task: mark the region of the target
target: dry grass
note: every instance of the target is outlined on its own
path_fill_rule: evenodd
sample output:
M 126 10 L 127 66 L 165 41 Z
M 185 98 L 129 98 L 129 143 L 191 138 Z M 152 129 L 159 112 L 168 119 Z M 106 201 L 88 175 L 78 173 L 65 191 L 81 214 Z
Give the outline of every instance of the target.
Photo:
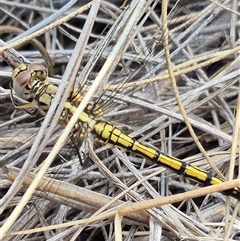
M 83 6 L 76 4 L 61 13 L 57 10 L 65 4 L 50 2 L 45 5 L 39 1 L 1 1 L 1 46 L 0 51 L 2 58 L 0 104 L 1 185 L 1 235 L 6 232 L 15 235 L 2 236 L 3 240 L 189 240 L 240 240 L 239 202 L 218 192 L 222 187 L 203 188 L 161 167 L 157 167 L 137 155 L 94 142 L 94 137 L 90 136 L 82 143 L 80 151 L 84 163 L 82 167 L 72 143 L 68 139 L 71 127 L 61 128 L 56 124 L 72 85 L 79 89 L 84 98 L 80 108 L 91 99 L 101 105 L 106 120 L 113 123 L 137 139 L 203 169 L 217 173 L 221 177 L 229 180 L 236 179 L 239 173 L 239 78 L 240 74 L 239 45 L 239 1 L 190 1 L 170 2 L 168 6 L 169 17 L 166 21 L 169 31 L 168 42 L 163 43 L 163 35 L 168 32 L 161 22 L 161 4 L 151 1 L 141 6 L 142 1 L 134 1 L 129 5 L 119 8 L 122 3 L 93 2 Z M 49 68 L 50 82 L 59 83 L 59 91 L 40 128 L 35 118 L 21 110 L 15 111 L 10 99 L 9 83 L 12 70 L 22 61 L 45 63 Z M 167 65 L 164 47 L 170 50 L 171 66 Z M 27 28 L 32 31 L 14 40 L 16 34 L 24 33 Z M 36 24 L 46 21 L 51 16 L 50 21 L 40 26 Z M 16 102 L 21 100 L 14 96 Z

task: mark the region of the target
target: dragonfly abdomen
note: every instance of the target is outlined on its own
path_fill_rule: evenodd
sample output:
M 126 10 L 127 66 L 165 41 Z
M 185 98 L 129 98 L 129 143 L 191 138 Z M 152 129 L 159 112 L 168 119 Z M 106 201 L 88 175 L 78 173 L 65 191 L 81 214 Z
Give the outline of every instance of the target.
M 159 151 L 145 145 L 135 140 L 128 135 L 124 133 L 119 129 L 113 125 L 109 123 L 102 121 L 97 121 L 92 130 L 92 134 L 95 136 L 95 140 L 106 144 L 110 144 L 117 147 L 126 149 L 146 158 L 157 164 L 165 167 L 171 170 L 180 175 L 182 175 L 194 181 L 202 184 L 206 186 L 220 184 L 224 182 L 220 179 L 213 176 L 212 172 L 207 172 L 199 168 L 190 165 L 185 162 L 178 159 L 174 157 L 169 156 Z M 230 189 L 223 192 L 224 194 L 232 196 L 240 200 L 240 190 L 237 186 L 236 188 Z

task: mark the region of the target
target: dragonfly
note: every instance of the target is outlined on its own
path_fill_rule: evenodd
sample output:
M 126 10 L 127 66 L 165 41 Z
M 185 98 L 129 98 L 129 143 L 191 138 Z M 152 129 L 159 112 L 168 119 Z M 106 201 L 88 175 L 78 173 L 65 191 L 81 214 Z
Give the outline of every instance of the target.
M 210 172 L 208 172 L 193 165 L 174 157 L 176 152 L 172 156 L 167 154 L 167 150 L 163 147 L 164 152 L 152 146 L 148 138 L 149 144 L 133 138 L 124 131 L 124 128 L 121 128 L 110 119 L 105 118 L 105 112 L 108 104 L 111 106 L 115 104 L 109 100 L 105 92 L 100 98 L 108 100 L 103 105 L 98 101 L 89 102 L 83 113 L 80 114 L 77 122 L 72 131 L 71 135 L 78 140 L 86 139 L 88 135 L 92 137 L 94 143 L 98 143 L 102 146 L 116 147 L 127 151 L 126 155 L 144 157 L 140 160 L 149 160 L 160 167 L 162 166 L 170 170 L 171 175 L 176 176 L 175 173 L 188 179 L 204 186 L 213 185 L 224 183 L 223 179 L 216 177 Z M 28 103 L 19 105 L 14 102 L 16 109 L 22 109 L 33 115 L 36 113 L 31 111 L 33 106 L 37 106 L 37 110 L 47 112 L 54 101 L 54 97 L 59 88 L 57 84 L 52 84 L 48 76 L 48 72 L 45 66 L 38 62 L 28 63 L 23 60 L 13 71 L 12 78 L 13 82 L 12 87 L 16 95 Z M 124 78 L 123 84 L 118 82 L 114 77 L 117 75 L 112 76 L 113 84 L 117 84 L 118 90 L 121 94 L 124 90 L 124 85 L 128 80 L 133 78 L 138 79 L 137 72 L 134 65 L 139 63 L 143 66 L 146 61 L 146 66 L 151 68 L 146 68 L 147 71 L 160 62 L 162 57 L 155 57 L 155 53 L 162 50 L 161 40 L 157 44 L 160 34 L 155 35 L 152 31 L 150 25 L 150 36 L 151 40 L 147 42 L 146 48 L 142 47 L 139 52 L 139 45 L 135 46 L 135 38 L 131 47 L 140 56 L 142 51 L 149 51 L 154 56 L 151 60 L 151 54 L 145 54 L 148 56 L 145 60 L 141 57 L 137 58 L 130 56 L 131 63 L 125 67 L 127 61 L 123 57 L 123 61 L 118 65 L 124 68 L 129 74 L 126 82 Z M 64 128 L 84 98 L 84 91 L 85 85 L 77 83 L 75 89 L 69 95 L 64 105 L 62 114 L 59 119 L 59 123 Z M 231 196 L 239 200 L 240 198 L 240 191 L 238 186 L 229 190 L 223 192 L 223 194 Z M 186 3 L 181 14 L 181 9 L 179 10 L 181 17 L 183 12 L 182 24 L 189 30 L 188 20 L 191 20 L 191 16 L 185 18 L 184 13 L 187 7 Z M 45 194 L 45 190 L 40 189 L 41 194 L 37 194 L 39 198 L 37 202 L 34 200 L 33 208 L 40 203 L 39 207 L 42 208 L 41 201 Z M 126 93 L 137 93 L 137 88 L 134 82 L 133 89 Z M 57 173 L 55 181 L 60 177 L 61 173 L 54 169 L 53 174 Z M 110 52 L 112 47 L 110 43 L 103 54 Z M 137 115 L 139 127 L 143 119 Z M 174 28 L 179 25 L 170 20 L 169 25 L 173 24 Z M 174 42 L 171 46 L 174 52 L 175 46 L 180 43 Z M 142 37 L 149 39 L 149 36 L 143 31 Z M 180 29 L 176 35 L 180 34 L 184 29 Z M 202 20 L 208 17 L 201 14 Z M 172 36 L 174 41 L 177 39 L 175 35 Z M 52 175 L 51 171 L 49 171 L 46 175 Z M 176 63 L 181 63 L 181 57 L 178 62 L 178 58 Z M 93 79 L 94 74 L 87 79 Z M 157 81 L 153 84 L 161 85 Z M 199 43 L 199 46 L 195 46 L 203 49 Z M 167 96 L 163 92 L 164 99 Z M 30 213 L 27 220 L 30 220 Z M 50 200 L 53 204 L 55 200 Z M 125 57 L 128 61 L 129 56 Z M 194 77 L 189 80 L 195 80 Z M 115 97 L 113 94 L 109 97 Z M 153 34 L 156 39 L 152 38 Z M 200 43 L 204 40 L 200 39 Z M 148 88 L 147 84 L 144 88 Z M 104 181 L 108 181 L 105 177 Z M 206 44 L 207 48 L 210 45 Z M 140 70 L 140 75 L 143 73 Z M 147 96 L 150 96 L 149 91 Z M 76 165 L 79 165 L 78 160 Z M 172 3 L 176 1 L 169 1 Z M 92 53 L 89 49 L 90 55 Z M 82 209 L 78 207 L 77 210 Z M 116 99 L 121 102 L 122 100 Z M 115 163 L 118 165 L 117 160 Z M 161 54 L 156 56 L 162 56 Z M 95 95 L 98 97 L 98 93 Z M 195 18 L 196 23 L 197 18 Z M 154 32 L 156 31 L 154 27 Z M 91 180 L 91 182 L 96 180 Z
M 81 130 L 87 128 L 97 142 L 104 144 L 112 145 L 112 146 L 125 149 L 150 160 L 155 163 L 175 172 L 179 175 L 183 175 L 189 179 L 206 186 L 211 185 L 215 185 L 223 183 L 224 181 L 217 177 L 213 176 L 213 174 L 174 157 L 167 155 L 161 151 L 148 146 L 132 138 L 114 125 L 108 122 L 99 119 L 102 112 L 100 106 L 90 102 L 78 118 L 78 121 L 73 130 L 74 135 L 79 137 L 85 135 L 86 131 Z M 47 74 L 47 70 L 41 63 L 35 63 L 29 64 L 23 63 L 13 70 L 12 76 L 13 82 L 13 88 L 17 96 L 27 101 L 30 101 L 29 105 L 38 105 L 44 112 L 48 110 L 58 89 L 58 85 L 49 83 Z M 59 124 L 66 126 L 72 116 L 76 111 L 77 107 L 83 98 L 84 97 L 80 95 L 78 90 L 75 90 L 70 93 L 66 102 L 65 102 L 63 111 L 59 120 Z M 223 194 L 228 195 L 240 200 L 240 188 L 236 187 L 222 192 Z M 16 107 L 22 109 L 27 107 L 26 105 L 20 105 Z

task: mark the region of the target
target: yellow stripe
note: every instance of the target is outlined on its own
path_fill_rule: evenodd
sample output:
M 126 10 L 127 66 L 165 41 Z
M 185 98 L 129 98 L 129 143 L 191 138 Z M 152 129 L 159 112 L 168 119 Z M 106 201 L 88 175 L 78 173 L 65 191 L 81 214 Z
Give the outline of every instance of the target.
M 160 154 L 158 158 L 158 161 L 165 166 L 166 166 L 177 171 L 179 171 L 182 167 L 182 162 L 179 160 L 175 158 L 173 158 L 169 156 L 162 154 Z

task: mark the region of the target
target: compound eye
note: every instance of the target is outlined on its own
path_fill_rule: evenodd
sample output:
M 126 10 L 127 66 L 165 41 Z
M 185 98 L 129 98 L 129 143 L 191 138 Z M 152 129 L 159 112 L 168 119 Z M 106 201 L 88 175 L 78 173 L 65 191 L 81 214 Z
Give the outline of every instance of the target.
M 31 74 L 29 70 L 25 70 L 23 71 L 18 73 L 18 75 L 16 75 L 13 79 L 13 88 L 17 96 L 22 98 L 23 97 L 23 93 L 24 89 L 31 79 Z
M 18 73 L 18 75 L 16 75 L 13 79 L 13 83 L 17 84 L 15 85 L 24 86 L 24 88 L 31 79 L 31 75 L 30 71 L 26 70 L 23 71 Z

